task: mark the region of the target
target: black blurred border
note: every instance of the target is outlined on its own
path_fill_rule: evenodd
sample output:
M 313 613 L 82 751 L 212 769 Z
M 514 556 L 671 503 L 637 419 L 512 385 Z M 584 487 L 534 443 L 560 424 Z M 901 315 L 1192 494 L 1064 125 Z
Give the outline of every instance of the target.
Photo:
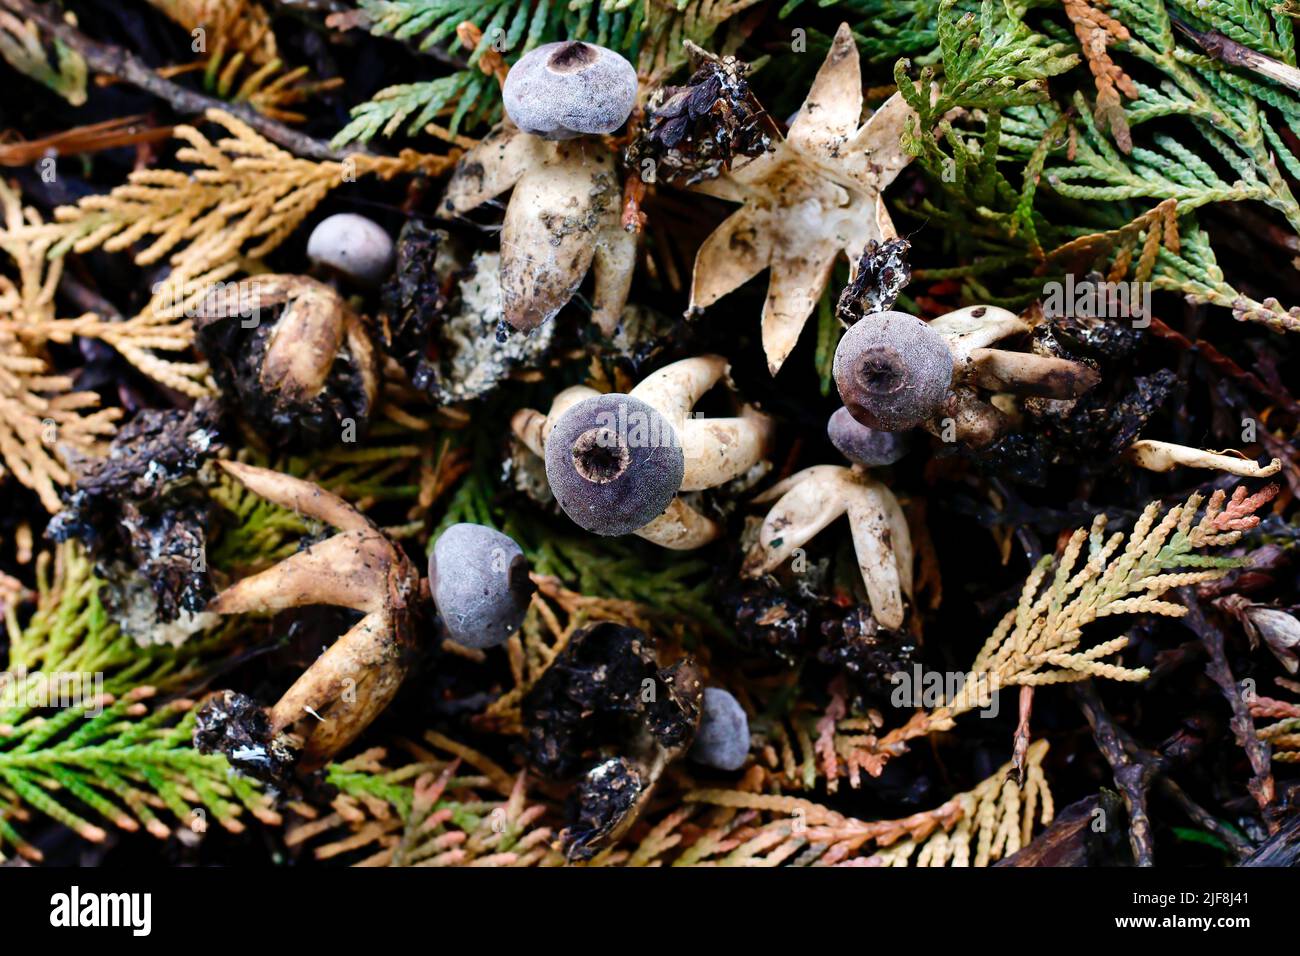
M 679 947 L 712 938 L 733 945 L 749 941 L 771 948 L 787 937 L 818 948 L 830 943 L 916 947 L 959 942 L 985 949 L 1002 943 L 1073 946 L 1096 939 L 1182 939 L 1195 934 L 1221 945 L 1263 931 L 1276 935 L 1294 930 L 1296 874 L 1280 869 L 1196 870 L 1073 869 L 922 870 L 886 869 L 744 871 L 707 868 L 674 870 L 572 869 L 547 871 L 470 868 L 435 870 L 303 869 L 298 868 L 133 870 L 2 867 L 0 876 L 0 949 L 24 940 L 76 943 L 105 941 L 129 950 L 165 945 L 173 952 L 208 951 L 215 944 L 244 944 L 254 953 L 273 945 L 335 949 L 338 945 L 535 947 L 616 950 L 639 942 L 648 947 Z M 149 892 L 152 928 L 149 937 L 134 937 L 129 928 L 52 928 L 52 897 L 76 885 L 80 892 Z M 1250 926 L 1118 928 L 1116 917 L 1248 919 Z M 1198 903 L 1135 903 L 1135 894 L 1194 894 Z M 1233 894 L 1233 900 L 1206 905 L 1207 894 Z

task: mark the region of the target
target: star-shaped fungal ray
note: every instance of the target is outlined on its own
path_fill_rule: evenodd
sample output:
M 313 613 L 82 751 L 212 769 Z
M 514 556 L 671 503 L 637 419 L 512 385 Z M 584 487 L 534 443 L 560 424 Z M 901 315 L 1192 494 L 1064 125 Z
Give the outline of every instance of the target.
M 762 338 L 770 372 L 775 375 L 787 358 L 828 283 L 835 259 L 843 251 L 854 269 L 867 243 L 896 235 L 881 195 L 910 159 L 899 142 L 908 117 L 915 114 L 896 93 L 859 127 L 863 99 L 858 52 L 847 23 L 840 28 L 786 139 L 769 152 L 695 188 L 712 196 L 743 203 L 702 245 L 696 258 L 691 295 L 691 311 L 707 308 L 766 268 L 771 272 L 762 317 Z
M 464 214 L 512 188 L 501 233 L 501 263 L 502 311 L 506 322 L 519 331 L 530 331 L 554 317 L 576 292 L 589 269 L 594 271 L 593 319 L 607 335 L 616 327 L 629 291 L 635 260 L 636 238 L 620 226 L 621 190 L 612 151 L 590 137 L 552 142 L 522 132 L 506 119 L 460 160 L 444 195 L 443 210 L 450 215 Z

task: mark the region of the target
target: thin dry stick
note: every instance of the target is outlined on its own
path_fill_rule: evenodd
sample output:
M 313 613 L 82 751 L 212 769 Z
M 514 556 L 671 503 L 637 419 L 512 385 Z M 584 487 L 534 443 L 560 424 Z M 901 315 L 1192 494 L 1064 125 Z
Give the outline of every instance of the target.
M 1073 689 L 1077 700 L 1091 728 L 1098 748 L 1111 766 L 1116 785 L 1123 797 L 1129 815 L 1129 839 L 1136 866 L 1146 867 L 1154 865 L 1154 842 L 1147 807 L 1148 792 L 1155 776 L 1155 769 L 1148 760 L 1130 755 L 1091 681 L 1078 683 Z
M 167 101 L 179 114 L 200 115 L 211 109 L 223 110 L 238 117 L 264 137 L 300 156 L 318 160 L 339 160 L 345 155 L 325 144 L 264 116 L 246 104 L 230 103 L 190 90 L 163 77 L 132 53 L 91 39 L 72 26 L 59 19 L 44 7 L 28 0 L 0 0 L 0 4 L 24 19 L 35 21 L 44 33 L 57 39 L 80 54 L 94 71 L 109 75 Z M 352 154 L 363 151 L 352 149 Z
M 1179 734 L 1153 751 L 1140 746 L 1128 732 L 1113 720 L 1102 703 L 1093 682 L 1088 680 L 1074 686 L 1075 695 L 1091 726 L 1099 748 L 1113 768 L 1116 783 L 1129 807 L 1130 817 L 1134 820 L 1134 807 L 1139 808 L 1142 825 L 1131 830 L 1130 839 L 1138 865 L 1150 865 L 1154 847 L 1146 812 L 1147 798 L 1151 785 L 1155 785 L 1181 808 L 1193 822 L 1220 838 L 1239 859 L 1253 852 L 1253 845 L 1189 797 L 1169 774 L 1175 761 L 1169 756 L 1170 745 L 1181 738 Z
M 1246 693 L 1237 685 L 1226 657 L 1224 635 L 1204 614 L 1193 590 L 1189 586 L 1179 589 L 1179 595 L 1188 610 L 1183 622 L 1200 638 L 1208 653 L 1207 672 L 1219 687 L 1229 703 L 1233 713 L 1230 726 L 1238 743 L 1246 753 L 1253 770 L 1253 775 L 1248 788 L 1263 814 L 1270 833 L 1276 833 L 1279 822 L 1272 808 L 1276 796 L 1274 781 L 1271 771 L 1271 749 L 1269 743 L 1258 738 Z

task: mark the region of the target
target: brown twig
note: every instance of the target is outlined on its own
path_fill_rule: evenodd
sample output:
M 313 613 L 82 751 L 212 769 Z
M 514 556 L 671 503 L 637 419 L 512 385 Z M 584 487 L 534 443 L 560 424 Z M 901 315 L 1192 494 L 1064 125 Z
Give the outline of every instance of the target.
M 1140 746 L 1127 731 L 1114 722 L 1100 700 L 1090 680 L 1075 687 L 1076 698 L 1091 724 L 1095 718 L 1094 735 L 1101 750 L 1114 768 L 1117 762 L 1141 769 L 1128 772 L 1124 778 L 1117 771 L 1115 778 L 1127 804 L 1129 800 L 1124 781 L 1139 779 L 1143 786 L 1142 804 L 1144 808 L 1150 784 L 1156 784 L 1163 794 L 1177 804 L 1192 821 L 1222 840 L 1238 858 L 1244 858 L 1255 848 L 1235 831 L 1189 797 L 1179 784 L 1169 775 L 1173 761 L 1165 751 L 1178 746 L 1185 738 L 1180 734 L 1162 744 L 1158 752 L 1148 750 Z M 1096 727 L 1103 728 L 1101 735 L 1096 732 Z
M 1094 829 L 1099 813 L 1104 818 L 1116 815 L 1120 812 L 1120 799 L 1113 791 L 1103 790 L 1097 794 L 1082 799 L 1057 812 L 1050 826 L 1031 842 L 1016 853 L 994 864 L 995 867 L 1079 867 L 1107 865 L 1118 848 L 1109 831 Z
M 1154 862 L 1154 843 L 1147 807 L 1148 792 L 1156 774 L 1155 764 L 1140 752 L 1135 756 L 1130 754 L 1117 727 L 1102 703 L 1091 680 L 1079 682 L 1073 689 L 1074 695 L 1088 721 L 1099 749 L 1111 767 L 1116 785 L 1124 799 L 1129 818 L 1129 838 L 1136 866 L 1152 866 Z
M 95 72 L 109 75 L 168 102 L 179 114 L 200 115 L 211 109 L 219 109 L 235 115 L 267 139 L 299 156 L 316 160 L 340 160 L 345 155 L 323 143 L 264 116 L 246 104 L 226 102 L 188 89 L 164 78 L 137 56 L 120 48 L 93 40 L 60 19 L 43 5 L 27 0 L 0 0 L 0 5 L 27 20 L 33 21 L 47 34 L 79 53 Z
M 1234 40 L 1217 30 L 1197 31 L 1177 17 L 1168 17 L 1176 27 L 1201 47 L 1209 56 L 1230 66 L 1243 67 L 1295 90 L 1300 90 L 1300 70 L 1283 62 L 1252 49 Z
M 1272 811 L 1275 794 L 1274 780 L 1271 771 L 1271 749 L 1268 743 L 1258 739 L 1246 696 L 1237 685 L 1226 658 L 1224 635 L 1204 614 L 1192 587 L 1179 588 L 1179 594 L 1188 612 L 1181 620 L 1200 638 L 1208 653 L 1207 673 L 1220 688 L 1229 703 L 1233 713 L 1230 726 L 1238 743 L 1246 753 L 1254 773 L 1248 788 L 1262 812 L 1270 832 L 1276 832 L 1278 823 Z
M 1229 827 L 1190 798 L 1176 781 L 1167 776 L 1161 776 L 1159 783 L 1162 792 L 1176 803 L 1187 815 L 1191 820 L 1223 841 L 1241 858 L 1252 852 L 1253 846 L 1241 837 L 1235 830 Z
M 96 290 L 71 273 L 71 269 L 65 269 L 60 279 L 58 291 L 81 312 L 92 312 L 107 321 L 122 322 L 125 318 L 114 304 Z
M 642 205 L 646 192 L 645 184 L 638 175 L 628 175 L 624 185 L 622 223 L 624 229 L 638 233 L 642 231 L 647 221 L 647 216 L 642 210 Z
M 1216 346 L 1201 337 L 1193 341 L 1153 315 L 1150 319 L 1152 332 L 1159 337 L 1168 340 L 1181 350 L 1197 353 L 1215 370 L 1245 384 L 1258 394 L 1276 403 L 1291 414 L 1300 417 L 1300 406 L 1294 398 L 1267 384 L 1254 373 L 1244 369 L 1235 361 L 1221 352 Z
M 159 142 L 172 136 L 172 126 L 149 126 L 144 116 L 130 116 L 72 128 L 38 139 L 7 143 L 0 147 L 0 166 L 18 167 L 28 165 L 50 154 L 61 156 L 77 155 L 134 144 Z
M 1300 861 L 1300 815 L 1293 815 L 1285 826 L 1278 830 L 1249 857 L 1241 862 L 1242 867 L 1293 867 Z

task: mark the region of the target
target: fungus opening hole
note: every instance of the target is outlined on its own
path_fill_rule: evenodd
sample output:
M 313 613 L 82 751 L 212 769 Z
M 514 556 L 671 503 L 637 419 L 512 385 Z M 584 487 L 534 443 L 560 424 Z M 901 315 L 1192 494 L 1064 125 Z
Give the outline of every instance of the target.
M 593 483 L 602 484 L 614 480 L 624 473 L 630 464 L 630 455 L 626 446 L 619 442 L 616 432 L 606 427 L 595 427 L 581 434 L 574 443 L 572 454 L 574 466 L 579 475 Z
M 906 385 L 907 371 L 901 356 L 896 349 L 889 346 L 874 346 L 864 351 L 861 357 L 857 375 L 860 386 L 868 393 L 875 395 L 886 395 L 900 390 Z
M 552 72 L 564 74 L 578 72 L 595 62 L 598 56 L 596 48 L 588 44 L 578 41 L 565 44 L 558 49 L 548 58 L 547 65 Z
M 522 555 L 515 555 L 507 571 L 508 589 L 516 595 L 531 595 L 535 590 L 530 577 L 527 559 Z

